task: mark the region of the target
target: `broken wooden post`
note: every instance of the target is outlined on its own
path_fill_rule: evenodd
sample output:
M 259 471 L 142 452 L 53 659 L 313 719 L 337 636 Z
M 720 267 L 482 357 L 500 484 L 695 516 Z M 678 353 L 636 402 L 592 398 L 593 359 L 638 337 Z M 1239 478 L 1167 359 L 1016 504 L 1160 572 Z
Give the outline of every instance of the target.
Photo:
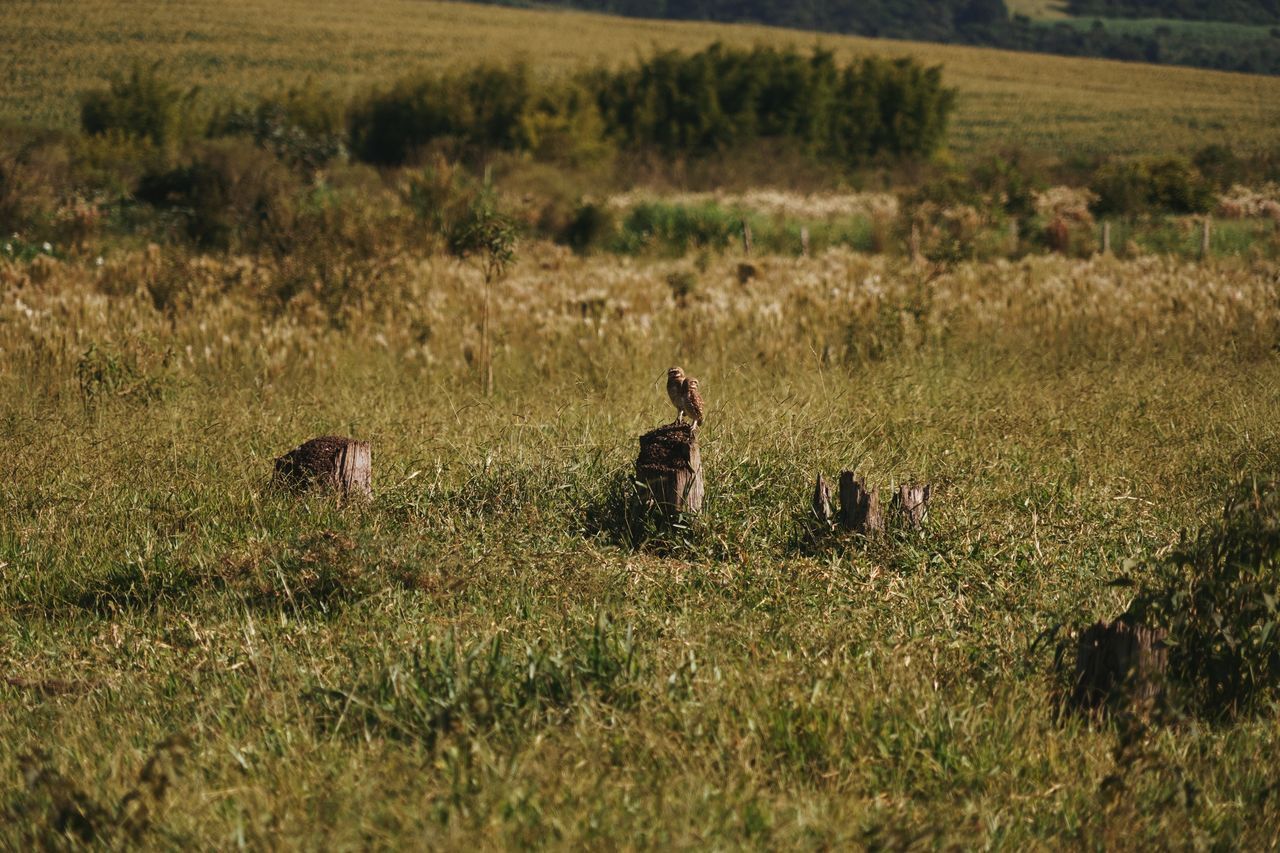
M 916 530 L 922 529 L 927 513 L 929 500 L 931 496 L 931 485 L 911 485 L 903 484 L 893 498 L 894 516 L 911 529 Z
M 1111 223 L 1107 221 L 1102 222 L 1101 236 L 1101 254 L 1106 255 L 1111 253 Z
M 1168 657 L 1164 631 L 1133 624 L 1122 619 L 1111 623 L 1097 622 L 1085 631 L 1079 639 L 1070 702 L 1077 710 L 1092 712 L 1123 709 L 1150 712 L 1162 698 Z
M 636 463 L 636 480 L 647 490 L 649 501 L 669 513 L 697 513 L 701 511 L 704 494 L 704 481 L 696 434 L 691 425 L 686 423 L 673 423 L 658 428 L 640 437 L 640 451 Z
M 274 460 L 274 479 L 297 492 L 316 487 L 335 489 L 344 498 L 354 495 L 371 497 L 371 448 L 368 442 L 337 436 L 322 436 L 310 440 Z
M 748 256 L 752 255 L 753 246 L 752 231 L 749 223 L 744 219 L 742 222 L 742 234 L 744 253 Z
M 801 249 L 801 253 L 802 257 L 807 258 L 810 256 L 810 233 L 807 226 L 802 226 L 800 233 Z
M 1202 220 L 1200 253 L 1200 260 L 1208 259 L 1211 249 L 1212 222 L 1210 217 L 1206 215 Z
M 884 532 L 884 520 L 880 508 L 878 490 L 867 488 L 864 480 L 851 471 L 841 471 L 839 483 L 840 513 L 840 524 L 844 529 L 867 535 L 878 534 Z
M 816 518 L 824 524 L 830 524 L 833 516 L 831 505 L 831 491 L 822 474 L 818 473 L 812 500 L 812 510 Z

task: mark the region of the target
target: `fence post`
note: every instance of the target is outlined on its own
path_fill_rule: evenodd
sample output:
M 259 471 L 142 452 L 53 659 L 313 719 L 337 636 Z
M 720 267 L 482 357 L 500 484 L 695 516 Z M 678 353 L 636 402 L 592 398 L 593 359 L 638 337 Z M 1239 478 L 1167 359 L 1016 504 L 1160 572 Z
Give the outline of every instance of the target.
M 1101 253 L 1105 255 L 1111 253 L 1111 223 L 1105 220 L 1102 225 Z
M 742 226 L 742 235 L 744 251 L 747 256 L 752 255 L 753 244 L 751 228 L 747 221 L 743 219 Z
M 1206 215 L 1202 221 L 1200 253 L 1200 259 L 1204 260 L 1208 258 L 1211 250 L 1212 222 L 1210 216 Z

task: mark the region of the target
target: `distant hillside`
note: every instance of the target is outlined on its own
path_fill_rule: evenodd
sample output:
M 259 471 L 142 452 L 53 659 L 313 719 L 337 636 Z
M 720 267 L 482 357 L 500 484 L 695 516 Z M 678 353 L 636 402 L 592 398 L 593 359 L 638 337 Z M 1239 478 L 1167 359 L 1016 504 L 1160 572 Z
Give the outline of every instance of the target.
M 539 2 L 495 0 L 510 5 L 577 8 L 632 17 L 761 24 L 818 31 L 892 38 L 946 41 L 963 40 L 963 32 L 971 27 L 1004 23 L 1010 15 L 1003 0 L 836 0 L 797 2 L 790 0 L 543 0 Z
M 1271 27 L 1280 20 L 1280 0 L 1227 0 L 1211 3 L 1200 0 L 1070 0 L 1065 9 L 1076 17 L 1052 20 L 1012 13 L 1004 0 L 693 0 L 480 0 L 498 4 L 540 8 L 571 8 L 642 18 L 764 24 L 797 29 L 877 37 L 978 45 L 1024 51 L 1207 68 L 1249 73 L 1280 74 L 1280 33 Z M 1150 27 L 1132 27 L 1133 19 L 1153 19 Z M 1058 8 L 1054 3 L 1036 3 L 1033 7 L 1045 11 Z M 1216 24 L 1224 23 L 1243 25 L 1227 32 Z M 1205 27 L 1167 25 L 1180 23 L 1206 22 Z M 1025 0 L 1016 4 L 1019 11 L 1029 8 Z
M 567 73 L 602 62 L 625 66 L 658 50 L 697 51 L 716 41 L 748 48 L 758 45 L 830 48 L 842 64 L 864 56 L 912 56 L 927 65 L 942 65 L 944 84 L 960 91 L 948 143 L 958 158 L 976 158 L 1012 145 L 1056 156 L 1192 152 L 1214 143 L 1249 151 L 1273 148 L 1280 133 L 1280 77 L 1229 75 L 1196 70 L 997 51 L 966 46 L 822 35 L 790 30 L 691 22 L 653 22 L 564 11 L 551 13 L 429 0 L 363 0 L 358 9 L 347 0 L 270 0 L 273 14 L 260 14 L 265 0 L 135 0 L 129 4 L 83 3 L 78 16 L 65 16 L 66 0 L 27 0 L 0 6 L 0 134 L 6 124 L 66 128 L 79 126 L 79 93 L 100 88 L 114 74 L 128 72 L 135 62 L 160 63 L 165 73 L 182 85 L 198 85 L 214 95 L 268 93 L 311 82 L 343 99 L 370 87 L 383 86 L 413 70 L 446 69 L 522 57 L 546 74 Z
M 964 34 L 969 28 L 1003 24 L 1010 16 L 1004 0 L 806 0 L 800 3 L 789 0 L 489 0 L 504 5 L 575 8 L 634 17 L 677 20 L 752 23 L 799 29 L 890 38 L 941 41 L 969 41 Z
M 1108 18 L 1158 18 L 1182 20 L 1195 20 L 1266 25 L 1280 24 L 1280 0 L 1213 0 L 1209 3 L 1202 0 L 1068 0 L 1067 10 L 1072 16 Z

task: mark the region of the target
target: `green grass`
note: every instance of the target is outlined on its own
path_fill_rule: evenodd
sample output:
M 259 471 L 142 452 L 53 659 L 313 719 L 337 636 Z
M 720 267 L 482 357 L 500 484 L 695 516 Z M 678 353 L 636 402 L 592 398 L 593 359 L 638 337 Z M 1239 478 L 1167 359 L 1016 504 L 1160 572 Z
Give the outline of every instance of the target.
M 1239 41 L 1251 41 L 1268 37 L 1273 27 L 1262 25 L 1241 24 L 1226 22 L 1152 18 L 1146 19 L 1132 19 L 1106 18 L 1102 20 L 1108 31 L 1120 34 L 1152 35 L 1157 29 L 1167 29 L 1173 34 L 1203 37 L 1217 44 Z M 1091 29 L 1096 18 L 1081 17 L 1065 19 L 1070 25 L 1083 30 Z
M 1228 142 L 1239 151 L 1272 146 L 1280 125 L 1280 79 L 949 46 L 818 35 L 758 27 L 643 21 L 574 13 L 539 12 L 412 0 L 372 0 L 355 8 L 335 0 L 200 0 L 178 6 L 153 0 L 121 5 L 107 0 L 30 0 L 0 5 L 0 119 L 15 123 L 71 127 L 76 125 L 78 96 L 138 62 L 161 62 L 167 74 L 221 96 L 272 91 L 310 79 L 342 95 L 387 82 L 414 69 L 524 56 L 545 73 L 569 71 L 594 63 L 625 63 L 656 48 L 697 49 L 717 40 L 744 47 L 758 43 L 826 46 L 844 61 L 868 53 L 911 56 L 945 68 L 944 80 L 961 91 L 950 144 L 960 157 L 971 157 L 1014 144 L 1054 154 L 1190 151 L 1214 142 Z
M 1068 17 L 1065 0 L 1007 0 L 1006 4 L 1011 14 L 1020 14 L 1036 20 L 1044 19 L 1057 20 L 1063 19 Z
M 1280 827 L 1271 771 L 1280 752 L 1273 713 L 1231 725 L 1152 728 L 1134 740 L 1109 727 L 1054 720 L 1051 628 L 1119 614 L 1132 591 L 1112 585 L 1217 510 L 1227 482 L 1274 465 L 1280 417 L 1273 264 L 1041 259 L 959 267 L 937 277 L 898 261 L 834 251 L 811 260 L 758 257 L 758 278 L 740 283 L 734 257 L 712 258 L 679 308 L 666 281 L 688 261 L 577 260 L 547 246 L 524 246 L 521 264 L 497 290 L 496 396 L 483 398 L 468 360 L 480 303 L 475 271 L 440 258 L 401 259 L 353 282 L 344 308 L 304 292 L 283 309 L 268 297 L 273 270 L 247 261 L 117 255 L 99 267 L 45 262 L 2 268 L 11 295 L 0 307 L 0 451 L 9 464 L 0 486 L 0 740 L 0 846 L 21 848 L 65 830 L 148 847 L 601 846 L 606 847 L 1037 846 L 1148 847 L 1175 837 L 1202 846 L 1262 847 Z M 710 406 L 701 441 L 708 478 L 707 512 L 690 526 L 638 550 L 629 545 L 613 513 L 641 432 L 671 416 L 658 379 L 672 361 L 700 376 Z M 938 490 L 925 535 L 812 550 L 799 535 L 813 477 L 848 465 L 883 484 L 923 478 Z M 333 430 L 373 440 L 375 500 L 366 505 L 293 498 L 268 487 L 271 458 L 308 436 Z M 116 830 L 118 804 L 132 790 L 151 811 Z M 175 785 L 162 800 L 147 785 L 160 773 Z

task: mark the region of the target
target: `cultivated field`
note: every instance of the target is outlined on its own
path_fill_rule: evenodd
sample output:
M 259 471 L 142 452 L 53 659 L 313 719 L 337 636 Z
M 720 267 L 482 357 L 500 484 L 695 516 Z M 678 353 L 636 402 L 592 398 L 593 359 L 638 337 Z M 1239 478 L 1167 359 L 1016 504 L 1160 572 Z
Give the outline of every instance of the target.
M 341 91 L 385 83 L 416 67 L 440 67 L 484 58 L 502 62 L 521 56 L 549 72 L 572 70 L 589 64 L 627 62 L 656 48 L 698 49 L 715 40 L 745 46 L 760 43 L 827 46 L 842 59 L 865 53 L 907 55 L 945 66 L 945 81 L 962 91 L 950 141 L 953 150 L 964 157 L 1015 144 L 1059 154 L 1192 150 L 1211 143 L 1227 143 L 1242 151 L 1272 144 L 1280 130 L 1280 79 L 936 45 L 824 36 L 755 27 L 688 24 L 620 19 L 575 13 L 551 14 L 420 0 L 372 0 L 355 5 L 337 0 L 193 0 L 179 4 L 145 0 L 128 4 L 128 16 L 111 0 L 28 0 L 0 5 L 0 119 L 67 127 L 76 125 L 78 94 L 99 86 L 112 71 L 126 71 L 134 61 L 161 62 L 168 75 L 224 93 L 266 92 L 309 79 Z
M 271 265 L 149 252 L 89 263 L 0 265 L 0 451 L 9 464 L 0 488 L 0 804 L 0 847 L 22 848 L 57 835 L 154 847 L 587 846 L 1031 846 L 1268 845 L 1280 824 L 1272 770 L 1280 754 L 1273 716 L 1220 727 L 1192 722 L 1135 732 L 1053 715 L 1055 628 L 1116 616 L 1133 592 L 1112 579 L 1144 576 L 1153 557 L 1217 510 L 1225 483 L 1273 463 L 1280 422 L 1275 265 L 1040 258 L 961 267 L 938 276 L 904 261 L 833 251 L 811 260 L 764 259 L 744 284 L 734 258 L 661 262 L 577 259 L 554 247 L 524 245 L 519 265 L 496 292 L 496 395 L 484 399 L 471 366 L 480 293 L 476 270 L 449 260 L 402 258 L 338 292 L 303 293 L 281 312 Z M 672 361 L 700 374 L 710 409 L 702 440 L 709 483 L 706 515 L 673 537 L 636 544 L 617 515 L 639 433 L 671 417 L 658 377 Z M 854 465 L 880 483 L 927 478 L 938 490 L 925 535 L 815 549 L 801 536 L 812 476 Z M 375 499 L 368 505 L 294 499 L 268 488 L 271 457 L 321 432 L 353 433 L 374 442 Z M 683 271 L 695 280 L 678 304 L 668 280 Z

